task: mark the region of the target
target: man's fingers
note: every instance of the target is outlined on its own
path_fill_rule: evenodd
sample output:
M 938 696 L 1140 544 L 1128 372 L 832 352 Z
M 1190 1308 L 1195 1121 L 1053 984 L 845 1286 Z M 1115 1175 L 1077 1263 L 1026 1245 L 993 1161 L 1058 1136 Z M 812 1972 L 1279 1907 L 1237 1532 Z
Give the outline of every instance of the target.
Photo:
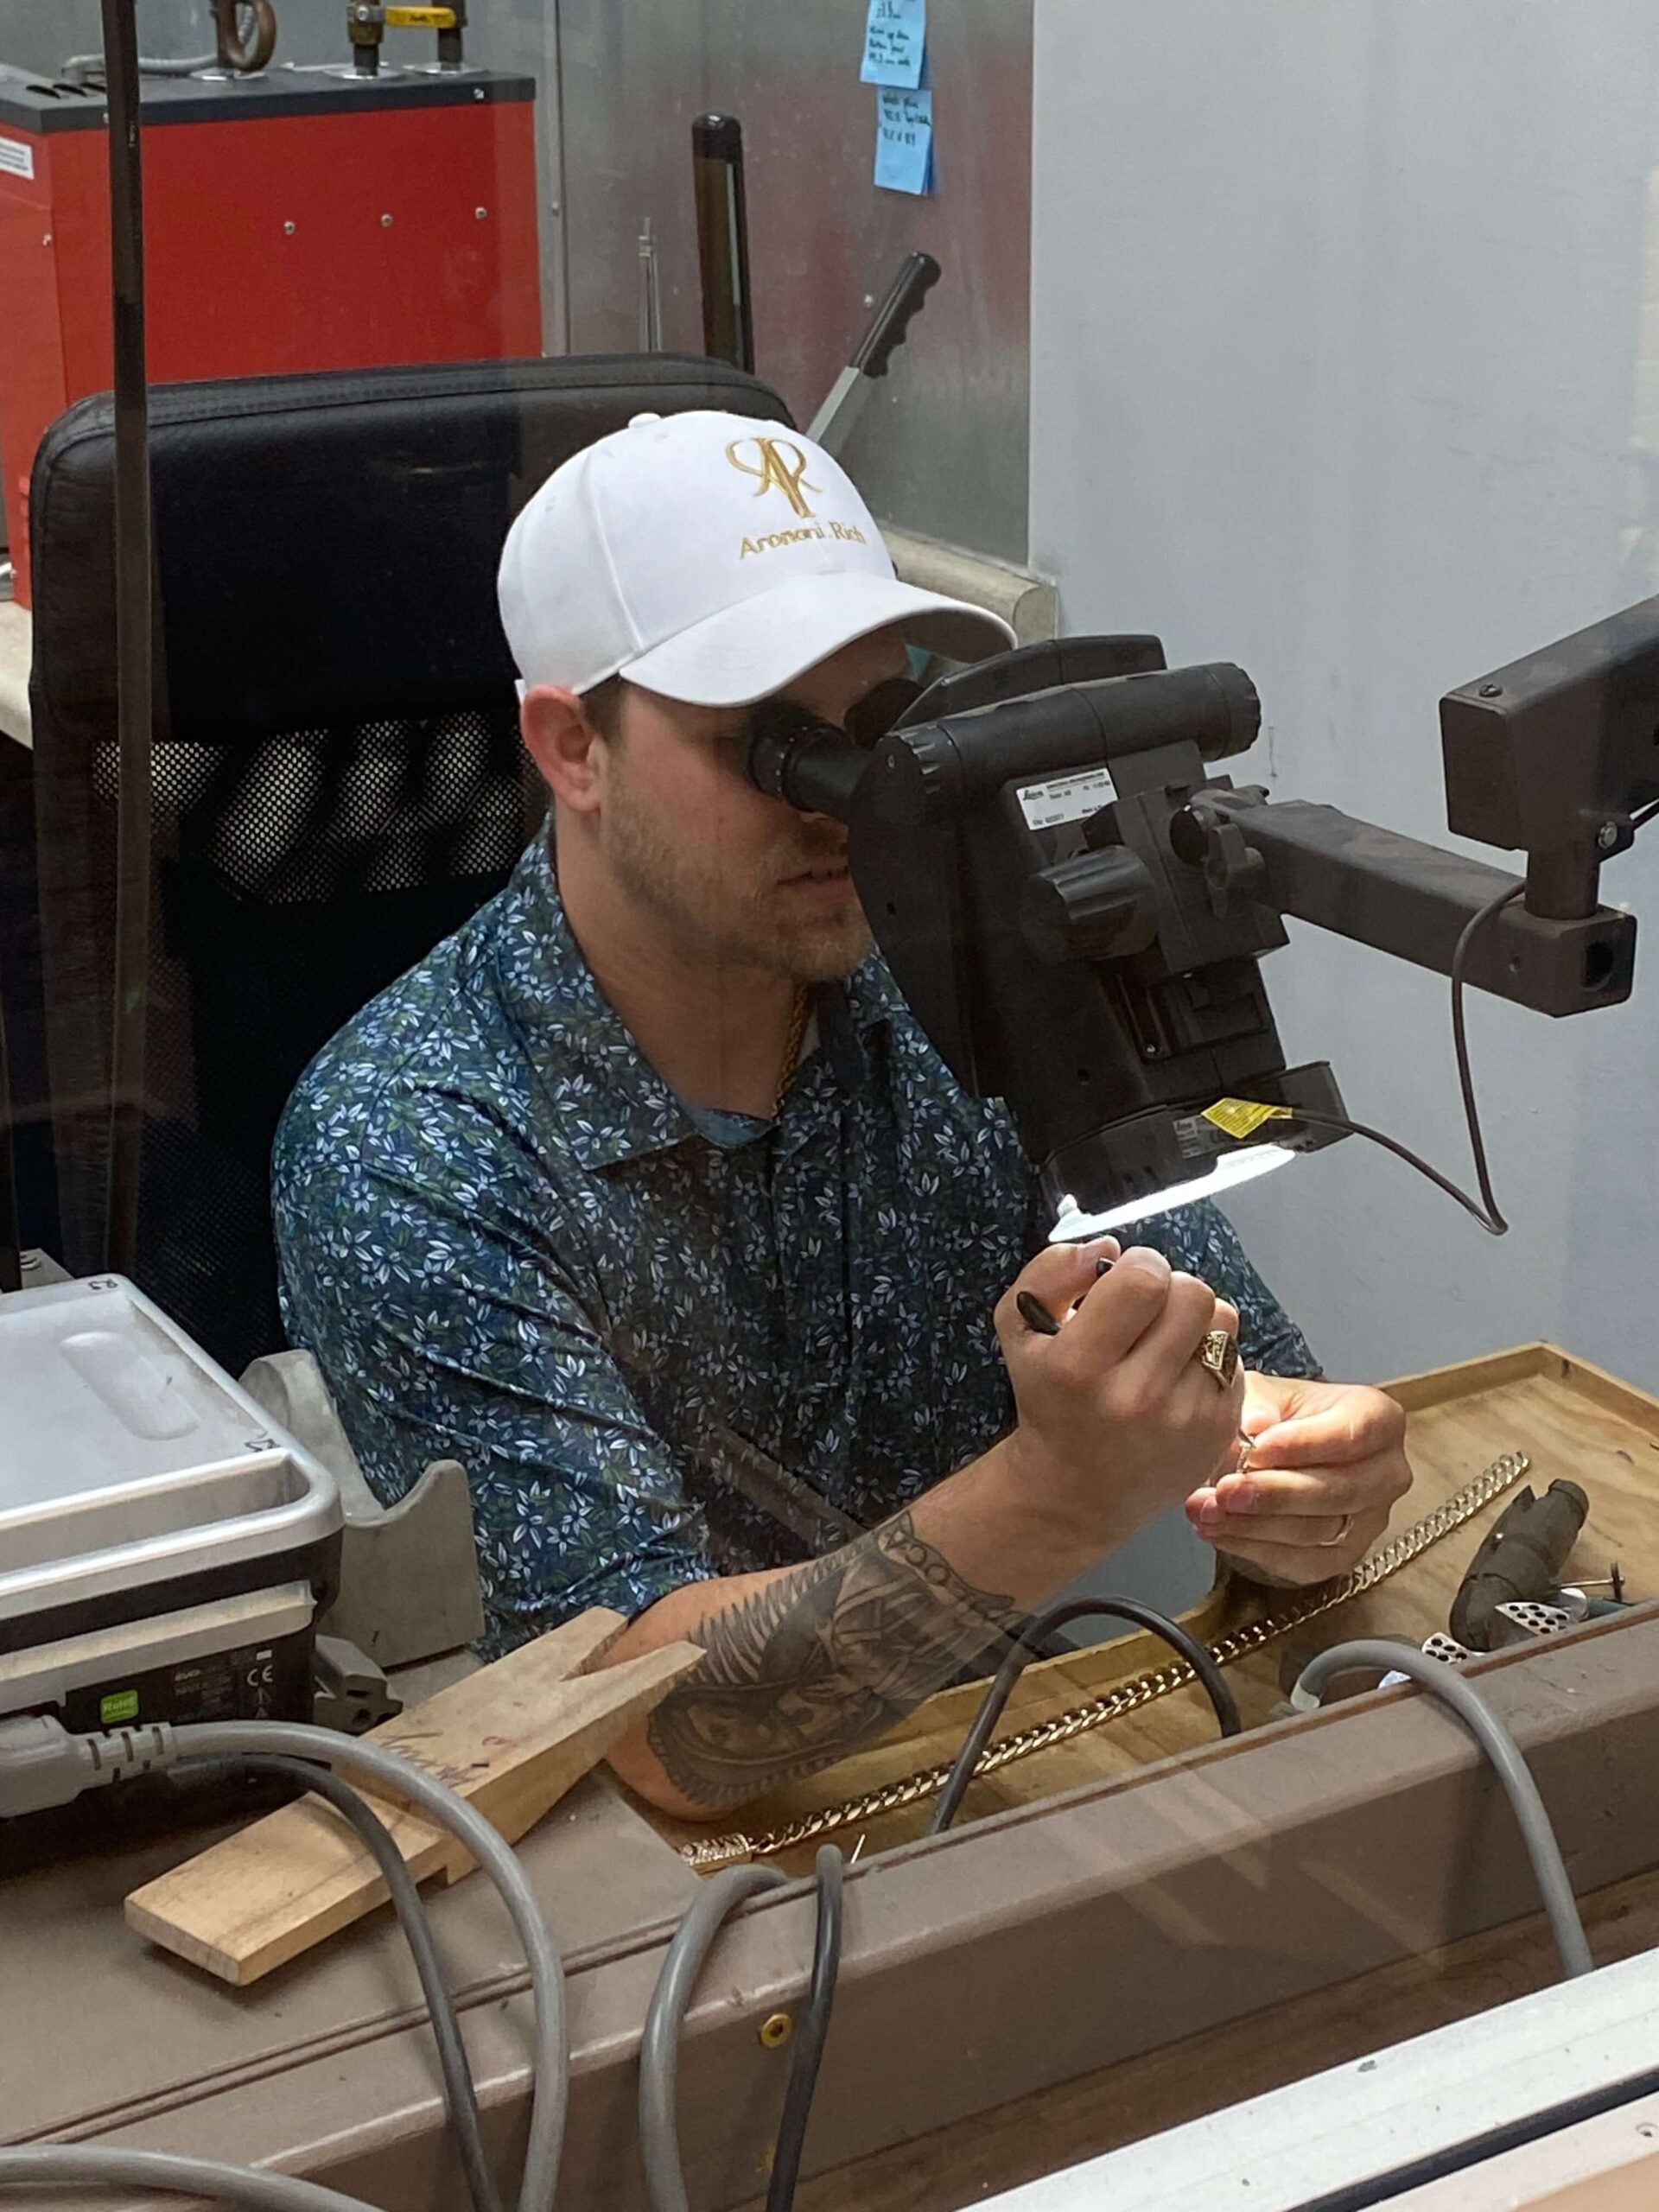
M 1116 1260 L 1120 1248 L 1116 1239 L 1104 1237 L 1083 1244 L 1047 1245 L 1026 1265 L 997 1306 L 994 1319 L 999 1332 L 1024 1333 L 1027 1326 L 1017 1310 L 1018 1294 L 1024 1293 L 1037 1300 L 1058 1321 L 1065 1321 L 1071 1306 L 1096 1282 L 1099 1260 Z
M 1407 1430 L 1404 1411 L 1381 1392 L 1356 1389 L 1344 1392 L 1328 1406 L 1261 1427 L 1255 1438 L 1257 1458 L 1279 1468 L 1308 1468 L 1344 1464 L 1402 1445 Z M 1254 1426 L 1247 1415 L 1246 1427 Z
M 1357 1515 L 1343 1542 L 1335 1546 L 1269 1543 L 1251 1534 L 1230 1535 L 1216 1548 L 1247 1573 L 1256 1571 L 1266 1583 L 1303 1586 L 1346 1573 L 1368 1554 L 1384 1531 L 1387 1514 L 1377 1510 Z
M 1301 1549 L 1332 1548 L 1343 1541 L 1357 1522 L 1357 1516 L 1328 1513 L 1304 1516 L 1260 1515 L 1243 1516 L 1221 1513 L 1199 1518 L 1195 1524 L 1200 1535 L 1217 1548 L 1233 1552 L 1246 1545 Z
M 1306 1471 L 1261 1471 L 1227 1474 L 1217 1480 L 1212 1494 L 1216 1510 L 1235 1516 L 1269 1516 L 1278 1517 L 1338 1514 L 1351 1507 L 1371 1507 L 1379 1502 L 1369 1490 L 1359 1487 L 1351 1469 L 1336 1467 Z
M 1092 1260 L 1088 1268 L 1091 1284 L 1079 1307 L 1065 1325 L 1067 1353 L 1079 1357 L 1098 1373 L 1117 1366 L 1162 1317 L 1177 1281 L 1164 1256 L 1147 1248 L 1133 1248 L 1118 1259 L 1109 1273 L 1095 1281 Z
M 1134 1351 L 1132 1363 L 1136 1371 L 1155 1387 L 1166 1389 L 1174 1386 L 1194 1362 L 1206 1336 L 1214 1329 L 1224 1327 L 1229 1334 L 1236 1334 L 1237 1318 L 1232 1307 L 1217 1300 L 1206 1285 L 1194 1276 L 1177 1273 L 1172 1277 L 1164 1308 L 1145 1332 Z M 1217 1388 L 1217 1377 L 1204 1376 L 1197 1377 L 1211 1389 Z M 1115 1282 L 1122 1270 L 1122 1262 L 1109 1280 Z

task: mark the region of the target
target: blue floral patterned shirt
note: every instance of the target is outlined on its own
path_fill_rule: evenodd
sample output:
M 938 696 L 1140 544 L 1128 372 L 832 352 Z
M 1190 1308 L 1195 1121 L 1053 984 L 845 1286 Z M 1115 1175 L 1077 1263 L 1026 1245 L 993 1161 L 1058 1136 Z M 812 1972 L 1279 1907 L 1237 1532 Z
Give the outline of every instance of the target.
M 963 1094 L 931 1046 L 879 959 L 817 995 L 817 1035 L 773 1124 L 732 1117 L 701 1127 L 645 1061 L 596 984 L 567 925 L 545 845 L 537 841 L 500 895 L 360 1014 L 310 1065 L 276 1137 L 273 1194 L 289 1336 L 316 1353 L 371 1486 L 391 1503 L 437 1457 L 461 1459 L 472 1486 L 492 1654 L 596 1603 L 632 1613 L 690 1580 L 786 1563 L 833 1541 L 835 1516 L 871 1525 L 988 1447 L 1012 1421 L 1012 1395 L 991 1325 L 992 1306 L 1042 1238 L 1033 1175 L 1002 1109 Z M 1222 1216 L 1199 1206 L 1152 1225 L 1148 1237 L 1239 1305 L 1248 1362 L 1277 1372 L 1314 1372 L 1306 1344 L 1264 1287 Z M 830 1511 L 820 1526 L 801 1505 L 815 1495 Z M 756 1500 L 756 1464 L 774 1492 Z

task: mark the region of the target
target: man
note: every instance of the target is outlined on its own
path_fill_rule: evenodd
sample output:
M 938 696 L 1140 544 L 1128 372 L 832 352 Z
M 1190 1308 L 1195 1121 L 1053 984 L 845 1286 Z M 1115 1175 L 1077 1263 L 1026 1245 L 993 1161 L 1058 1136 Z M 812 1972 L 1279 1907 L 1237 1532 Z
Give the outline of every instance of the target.
M 625 1779 L 671 1810 L 706 1817 L 869 1741 L 1155 1514 L 1183 1502 L 1199 1531 L 1254 1573 L 1301 1582 L 1343 1571 L 1376 1539 L 1408 1480 L 1398 1410 L 1376 1393 L 1327 1386 L 1217 1214 L 1174 1216 L 1100 1277 L 1096 1249 L 1045 1249 L 1032 1172 L 1002 1112 L 957 1089 L 879 963 L 847 871 L 844 830 L 760 795 L 743 776 L 745 726 L 754 702 L 779 696 L 854 728 L 913 642 L 970 658 L 1009 641 L 991 617 L 898 582 L 869 514 L 834 461 L 780 426 L 701 412 L 638 420 L 556 471 L 512 526 L 501 563 L 502 617 L 523 677 L 522 734 L 552 798 L 552 820 L 499 898 L 358 1017 L 307 1071 L 278 1135 L 274 1196 L 290 1334 L 316 1351 L 371 1483 L 392 1499 L 439 1453 L 467 1465 L 494 1652 L 593 1603 L 630 1614 L 617 1659 L 688 1635 L 709 1659 L 613 1757 Z M 1240 1330 L 1249 1381 L 1224 1383 L 1196 1357 L 1213 1329 Z M 1014 1300 L 1021 1289 L 1066 1319 L 1057 1335 L 1027 1329 Z M 1257 1440 L 1250 1473 L 1228 1472 L 1240 1422 Z

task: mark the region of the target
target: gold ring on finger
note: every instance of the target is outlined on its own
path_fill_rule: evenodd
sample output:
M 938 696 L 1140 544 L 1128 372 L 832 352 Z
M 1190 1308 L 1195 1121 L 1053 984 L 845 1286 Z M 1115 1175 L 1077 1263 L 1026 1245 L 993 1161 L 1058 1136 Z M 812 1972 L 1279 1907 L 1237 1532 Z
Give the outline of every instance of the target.
M 1217 1329 L 1207 1332 L 1196 1356 L 1198 1361 L 1224 1389 L 1230 1389 L 1238 1372 L 1240 1356 L 1236 1338 L 1226 1330 Z
M 1353 1525 L 1355 1515 L 1351 1511 L 1343 1515 L 1336 1533 L 1332 1536 L 1323 1541 L 1318 1548 L 1332 1548 L 1342 1545 L 1347 1539 Z

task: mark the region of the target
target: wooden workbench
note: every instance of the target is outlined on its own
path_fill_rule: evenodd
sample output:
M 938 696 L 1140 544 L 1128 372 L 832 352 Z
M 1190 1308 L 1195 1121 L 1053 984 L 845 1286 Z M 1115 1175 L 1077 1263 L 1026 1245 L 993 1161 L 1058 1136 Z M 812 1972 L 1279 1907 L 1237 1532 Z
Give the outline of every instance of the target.
M 1399 1382 L 1389 1389 L 1408 1411 L 1414 1488 L 1395 1508 L 1385 1543 L 1446 1502 L 1503 1452 L 1525 1452 L 1532 1465 L 1524 1478 L 1541 1492 L 1558 1476 L 1575 1479 L 1588 1491 L 1592 1508 L 1568 1571 L 1599 1579 L 1619 1560 L 1634 1597 L 1659 1594 L 1659 1400 L 1554 1347 L 1541 1343 Z M 1470 1560 L 1512 1492 L 1495 1501 L 1392 1578 L 1228 1669 L 1246 1729 L 1273 1720 L 1302 1667 L 1316 1650 L 1360 1637 L 1395 1637 L 1418 1643 L 1446 1627 L 1452 1600 Z M 1033 1803 L 1115 1775 L 1129 1775 L 1212 1740 L 1216 1725 L 1205 1694 L 1196 1684 L 976 1783 L 963 1802 L 962 1821 Z M 980 1686 L 953 1688 L 929 1700 L 874 1747 L 823 1773 L 773 1792 L 733 1821 L 707 1828 L 644 1812 L 671 1842 L 690 1853 L 734 1833 L 764 1841 L 768 1833 L 952 1758 L 979 1702 Z M 993 1741 L 1070 1710 L 1169 1660 L 1160 1639 L 1139 1632 L 1028 1668 L 1009 1702 Z M 1284 1605 L 1286 1595 L 1228 1580 L 1184 1619 L 1208 1643 Z M 885 1850 L 922 1834 L 931 1801 L 830 1831 L 849 1851 L 861 1835 L 866 1853 Z M 809 1869 L 815 1847 L 810 1842 L 768 1855 L 793 1872 Z

